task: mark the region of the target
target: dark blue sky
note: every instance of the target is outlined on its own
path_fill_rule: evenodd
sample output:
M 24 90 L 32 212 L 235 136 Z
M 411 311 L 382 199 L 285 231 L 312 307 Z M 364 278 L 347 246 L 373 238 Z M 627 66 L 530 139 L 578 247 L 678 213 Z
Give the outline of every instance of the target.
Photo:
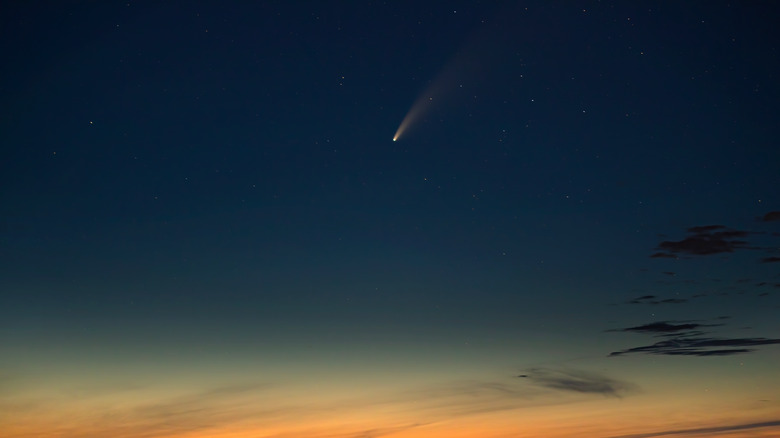
M 583 357 L 595 360 L 574 367 L 615 373 L 630 382 L 637 368 L 614 368 L 618 355 L 777 357 L 780 225 L 780 105 L 778 9 L 773 3 L 681 2 L 454 2 L 295 2 L 18 3 L 3 6 L 0 129 L 0 336 L 11 359 L 0 359 L 0 373 L 34 379 L 30 358 L 98 370 L 120 351 L 136 356 L 138 367 L 178 363 L 159 351 L 184 351 L 187 358 L 227 356 L 234 368 L 256 363 L 249 349 L 284 368 L 293 357 L 324 365 L 340 350 L 346 368 L 368 379 L 377 371 L 356 360 L 376 348 L 406 364 L 398 379 L 443 361 L 472 371 L 470 379 L 496 379 L 494 366 L 510 374 L 545 364 L 528 375 L 550 389 L 549 372 L 583 377 L 559 367 Z M 456 346 L 479 345 L 483 366 Z M 397 142 L 391 138 L 408 112 L 412 120 Z M 778 385 L 777 378 L 756 370 L 756 381 Z M 23 386 L 2 393 L 8 399 L 33 391 Z M 679 349 L 656 343 L 660 338 L 677 340 Z M 657 372 L 679 366 L 665 361 Z

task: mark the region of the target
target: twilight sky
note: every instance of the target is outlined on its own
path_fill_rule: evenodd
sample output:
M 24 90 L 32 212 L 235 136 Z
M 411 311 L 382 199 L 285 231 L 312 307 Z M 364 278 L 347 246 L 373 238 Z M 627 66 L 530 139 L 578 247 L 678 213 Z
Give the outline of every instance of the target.
M 17 2 L 0 6 L 0 97 L 0 427 L 5 438 L 244 438 L 521 438 L 780 437 L 780 60 L 779 6 L 773 2 L 406 2 L 177 2 L 100 2 Z

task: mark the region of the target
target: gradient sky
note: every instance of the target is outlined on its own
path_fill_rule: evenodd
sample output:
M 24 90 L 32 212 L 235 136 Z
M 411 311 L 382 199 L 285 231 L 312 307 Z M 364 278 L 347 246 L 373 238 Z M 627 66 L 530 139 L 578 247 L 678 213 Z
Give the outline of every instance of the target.
M 764 437 L 780 437 L 780 60 L 779 6 L 773 2 L 248 2 L 17 2 L 0 7 L 0 97 L 0 429 L 4 438 L 56 437 L 65 438 L 279 438 Z

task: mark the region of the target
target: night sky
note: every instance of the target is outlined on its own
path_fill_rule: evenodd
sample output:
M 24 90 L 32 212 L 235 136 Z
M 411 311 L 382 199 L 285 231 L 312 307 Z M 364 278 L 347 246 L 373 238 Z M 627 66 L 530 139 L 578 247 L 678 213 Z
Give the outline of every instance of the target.
M 774 2 L 497 2 L 309 2 L 17 2 L 0 6 L 0 146 L 0 436 L 7 438 L 298 438 L 509 438 L 776 437 L 780 436 L 780 70 L 780 5 Z

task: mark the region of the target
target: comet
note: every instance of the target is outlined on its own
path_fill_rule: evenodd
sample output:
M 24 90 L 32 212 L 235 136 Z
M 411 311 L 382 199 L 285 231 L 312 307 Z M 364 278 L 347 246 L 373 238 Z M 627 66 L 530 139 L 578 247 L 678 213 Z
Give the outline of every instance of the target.
M 511 11 L 504 11 L 496 16 L 497 20 L 482 20 L 480 25 L 466 42 L 443 67 L 441 71 L 428 85 L 414 102 L 401 122 L 392 138 L 394 142 L 400 139 L 434 107 L 464 108 L 462 104 L 467 104 L 474 97 L 474 93 L 478 85 L 486 83 L 491 71 L 497 60 L 503 57 L 500 53 L 503 46 L 511 47 L 508 43 L 502 42 L 499 30 L 504 28 L 511 29 L 515 24 L 507 22 L 517 15 Z
M 396 130 L 393 141 L 397 141 L 412 127 L 423 119 L 432 108 L 447 105 L 453 107 L 461 107 L 455 101 L 468 98 L 466 90 L 473 91 L 474 87 L 474 79 L 484 79 L 485 71 L 485 52 L 490 52 L 482 38 L 478 38 L 461 48 L 443 68 L 439 74 L 433 79 L 414 102 Z
M 426 96 L 431 96 L 431 88 L 434 88 L 435 82 L 429 88 L 427 92 L 422 95 L 416 100 L 403 119 L 398 128 L 393 138 L 393 141 L 397 141 L 412 124 L 421 118 L 421 117 L 430 107 L 433 99 L 432 97 L 426 98 Z

